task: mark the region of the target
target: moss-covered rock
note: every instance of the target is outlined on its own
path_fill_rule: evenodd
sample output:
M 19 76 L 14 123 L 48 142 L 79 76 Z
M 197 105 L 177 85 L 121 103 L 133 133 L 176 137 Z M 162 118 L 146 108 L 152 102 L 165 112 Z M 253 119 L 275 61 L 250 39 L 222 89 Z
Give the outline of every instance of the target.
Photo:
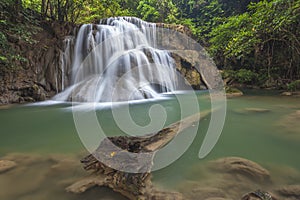
M 232 87 L 226 86 L 225 90 L 226 92 L 226 96 L 229 97 L 236 97 L 244 95 L 242 94 L 244 93 L 240 90 L 236 88 Z

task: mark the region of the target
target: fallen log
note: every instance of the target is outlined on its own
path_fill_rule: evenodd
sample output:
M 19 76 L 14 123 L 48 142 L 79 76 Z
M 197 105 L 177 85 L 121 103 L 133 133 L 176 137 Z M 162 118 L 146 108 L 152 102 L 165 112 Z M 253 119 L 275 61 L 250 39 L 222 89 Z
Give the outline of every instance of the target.
M 84 165 L 84 169 L 93 171 L 93 175 L 77 182 L 67 188 L 67 191 L 75 193 L 81 193 L 95 186 L 106 186 L 121 194 L 131 200 L 156 199 L 154 200 L 167 199 L 173 200 L 182 199 L 182 195 L 175 192 L 169 192 L 157 191 L 153 186 L 151 180 L 151 169 L 153 165 L 153 159 L 155 152 L 166 145 L 178 134 L 200 120 L 200 112 L 172 124 L 154 134 L 150 134 L 142 137 L 126 136 L 108 137 L 103 140 L 95 152 L 85 157 L 81 161 Z M 210 114 L 210 110 L 206 112 L 201 112 L 201 118 Z

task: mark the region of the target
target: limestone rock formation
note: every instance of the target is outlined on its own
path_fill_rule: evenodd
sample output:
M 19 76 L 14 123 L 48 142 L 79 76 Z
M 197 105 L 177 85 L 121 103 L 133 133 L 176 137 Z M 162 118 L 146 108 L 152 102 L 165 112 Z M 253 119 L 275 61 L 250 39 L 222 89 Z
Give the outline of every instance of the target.
M 14 68 L 17 70 L 0 70 L 0 91 L 1 95 L 0 100 L 0 104 L 17 103 L 31 102 L 38 101 L 42 101 L 53 96 L 58 91 L 61 89 L 61 83 L 60 79 L 61 73 L 60 55 L 63 50 L 63 41 L 65 37 L 73 32 L 75 25 L 70 23 L 61 24 L 54 22 L 50 25 L 49 22 L 43 22 L 36 34 L 31 37 L 36 42 L 27 43 L 18 38 L 9 41 L 12 49 L 26 59 L 26 62 L 16 62 Z
M 285 198 L 291 198 L 300 199 L 300 185 L 288 185 L 290 186 L 285 186 L 278 189 L 275 191 Z
M 0 160 L 0 173 L 3 173 L 8 171 L 12 169 L 18 165 L 13 161 L 5 160 Z
M 197 52 L 196 51 L 186 50 L 188 51 L 180 52 L 174 52 L 170 55 L 174 58 L 176 66 L 177 71 L 186 79 L 188 85 L 189 85 L 194 89 L 208 89 L 201 75 L 199 70 L 195 67 L 199 65 L 199 56 Z
M 251 179 L 264 182 L 265 181 L 269 181 L 270 179 L 270 173 L 264 168 L 258 164 L 252 161 L 243 158 L 235 157 L 228 157 L 226 158 L 222 158 L 217 160 L 210 163 L 211 168 L 218 171 L 229 173 L 239 174 L 247 177 Z

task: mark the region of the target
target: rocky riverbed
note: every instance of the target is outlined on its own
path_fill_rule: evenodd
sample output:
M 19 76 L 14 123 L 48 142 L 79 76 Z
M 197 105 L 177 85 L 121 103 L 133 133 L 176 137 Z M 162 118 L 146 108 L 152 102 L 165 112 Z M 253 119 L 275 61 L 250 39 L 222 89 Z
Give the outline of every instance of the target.
M 264 166 L 244 158 L 236 157 L 227 157 L 210 161 L 205 164 L 197 165 L 192 166 L 190 170 L 183 173 L 193 177 L 177 184 L 171 191 L 181 194 L 183 199 L 191 200 L 195 199 L 204 200 L 235 200 L 240 199 L 246 194 L 259 189 L 271 195 L 275 199 L 295 200 L 300 198 L 300 185 L 291 182 L 291 178 L 300 180 L 300 172 L 294 169 L 285 166 L 282 170 L 281 175 L 276 166 Z M 0 184 L 2 188 L 0 195 L 0 199 L 7 199 L 36 200 L 50 198 L 67 199 L 73 200 L 82 199 L 83 195 L 87 200 L 92 196 L 100 199 L 120 200 L 125 198 L 104 187 L 95 187 L 91 188 L 81 195 L 68 192 L 64 189 L 77 181 L 90 176 L 81 167 L 79 161 L 80 156 L 60 155 L 46 155 L 20 154 L 9 154 L 1 158 L 0 163 Z M 201 173 L 203 178 L 197 178 Z M 74 191 L 73 192 L 80 193 L 84 191 Z M 90 180 L 94 178 L 90 177 Z M 290 174 L 290 176 L 285 175 Z

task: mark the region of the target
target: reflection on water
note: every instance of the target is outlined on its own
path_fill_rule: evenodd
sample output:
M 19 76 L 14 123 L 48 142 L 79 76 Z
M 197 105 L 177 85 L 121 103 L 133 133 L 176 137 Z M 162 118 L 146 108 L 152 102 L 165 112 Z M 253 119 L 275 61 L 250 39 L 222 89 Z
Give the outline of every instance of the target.
M 184 155 L 174 163 L 166 168 L 155 172 L 153 178 L 155 186 L 180 191 L 189 199 L 204 199 L 212 196 L 239 199 L 244 193 L 258 189 L 273 191 L 285 185 L 300 185 L 300 161 L 299 156 L 300 144 L 300 103 L 299 98 L 272 96 L 253 96 L 228 99 L 228 108 L 225 126 L 220 139 L 211 153 L 203 160 L 198 160 L 198 152 L 209 123 L 209 116 L 201 121 L 197 136 L 192 145 Z M 122 199 L 122 197 L 105 188 L 97 188 L 90 190 L 83 195 L 77 195 L 66 193 L 63 189 L 87 174 L 79 163 L 80 158 L 87 154 L 77 135 L 69 105 L 61 104 L 44 106 L 17 106 L 0 109 L 0 122 L 1 126 L 0 139 L 0 153 L 1 159 L 14 160 L 18 166 L 7 172 L 0 174 L 0 199 L 11 200 L 19 199 L 23 200 L 58 199 L 70 200 L 89 199 Z M 257 181 L 239 173 L 216 171 L 210 167 L 210 162 L 221 157 L 241 157 L 256 162 L 270 173 L 270 181 Z M 150 122 L 148 111 L 151 106 L 158 102 L 165 108 L 168 115 L 166 125 L 179 119 L 180 113 L 178 102 L 170 97 L 154 101 L 136 102 L 130 106 L 130 113 L 137 124 L 146 125 Z M 123 134 L 115 125 L 109 107 L 99 106 L 97 110 L 97 115 L 101 124 L 110 135 L 118 135 Z M 206 97 L 199 96 L 200 107 L 209 108 L 209 103 L 205 102 Z

